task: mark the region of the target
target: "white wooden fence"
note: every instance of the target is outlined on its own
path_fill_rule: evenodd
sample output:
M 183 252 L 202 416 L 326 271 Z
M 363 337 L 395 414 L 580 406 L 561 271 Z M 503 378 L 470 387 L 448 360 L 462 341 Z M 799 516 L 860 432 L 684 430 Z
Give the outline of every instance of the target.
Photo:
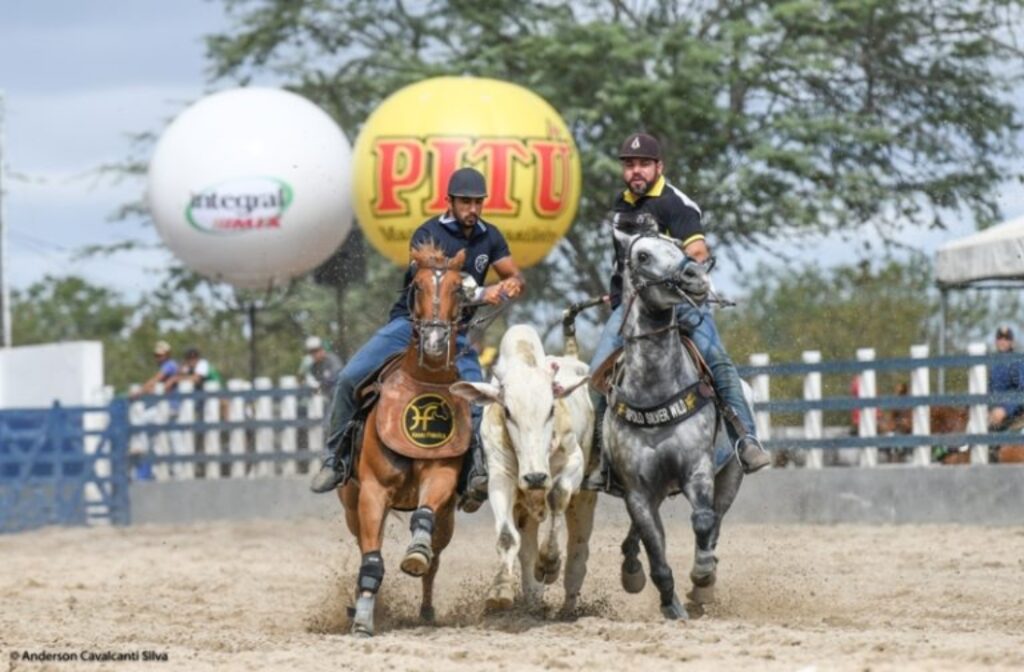
M 271 379 L 262 377 L 252 382 L 235 379 L 227 381 L 225 395 L 218 383 L 207 383 L 200 398 L 196 398 L 192 382 L 180 382 L 175 393 L 164 395 L 159 384 L 154 394 L 131 402 L 129 412 L 131 426 L 130 453 L 141 466 L 132 475 L 136 478 L 166 480 L 237 478 L 261 478 L 308 473 L 323 447 L 325 399 L 316 389 L 302 385 L 294 375 L 280 378 L 276 389 Z M 151 462 L 153 456 L 151 475 L 144 466 Z M 136 386 L 131 391 L 135 397 L 140 388 Z

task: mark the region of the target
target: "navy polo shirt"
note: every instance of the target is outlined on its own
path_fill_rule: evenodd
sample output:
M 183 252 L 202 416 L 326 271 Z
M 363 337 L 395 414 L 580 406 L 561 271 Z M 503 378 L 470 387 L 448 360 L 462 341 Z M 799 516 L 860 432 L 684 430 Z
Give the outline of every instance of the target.
M 466 250 L 466 258 L 462 271 L 472 276 L 482 287 L 490 265 L 511 255 L 506 239 L 497 228 L 480 218 L 468 238 L 463 234 L 462 227 L 454 217 L 447 213 L 429 220 L 420 226 L 414 233 L 410 243 L 410 249 L 416 245 L 430 241 L 442 249 L 448 257 L 452 257 L 462 250 Z M 390 320 L 410 315 L 405 291 L 394 305 L 389 316 Z M 411 264 L 405 274 L 403 281 L 403 289 L 411 284 L 413 275 Z

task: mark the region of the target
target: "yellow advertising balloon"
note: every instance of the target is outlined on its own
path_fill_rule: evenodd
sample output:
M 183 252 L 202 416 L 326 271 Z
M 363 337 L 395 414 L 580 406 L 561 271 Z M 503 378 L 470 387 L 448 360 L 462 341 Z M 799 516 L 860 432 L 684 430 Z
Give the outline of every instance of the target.
M 379 252 L 404 267 L 409 261 L 409 239 L 420 224 L 446 210 L 446 186 L 452 171 L 467 165 L 480 170 L 487 178 L 488 194 L 483 207 L 483 219 L 496 226 L 504 235 L 520 268 L 539 263 L 571 226 L 577 211 L 581 186 L 580 155 L 565 124 L 556 111 L 539 96 L 517 85 L 490 79 L 462 77 L 441 77 L 409 85 L 390 96 L 371 114 L 355 143 L 353 191 L 355 213 L 364 233 Z

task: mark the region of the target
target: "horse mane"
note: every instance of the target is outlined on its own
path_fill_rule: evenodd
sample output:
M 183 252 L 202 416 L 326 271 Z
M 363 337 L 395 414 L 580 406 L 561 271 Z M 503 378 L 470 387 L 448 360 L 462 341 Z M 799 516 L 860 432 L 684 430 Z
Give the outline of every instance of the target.
M 411 258 L 418 268 L 446 269 L 458 266 L 460 268 L 465 257 L 465 251 L 461 250 L 456 256 L 451 258 L 447 257 L 444 250 L 432 239 L 428 239 L 415 245 L 411 251 Z M 458 260 L 458 264 L 454 264 L 455 260 Z

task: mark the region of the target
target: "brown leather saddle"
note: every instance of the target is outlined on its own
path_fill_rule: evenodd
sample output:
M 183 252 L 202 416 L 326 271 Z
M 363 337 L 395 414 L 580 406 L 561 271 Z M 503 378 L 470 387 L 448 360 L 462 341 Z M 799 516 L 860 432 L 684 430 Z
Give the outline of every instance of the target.
M 362 384 L 357 393 L 363 411 L 367 412 L 376 404 L 375 429 L 382 442 L 395 452 L 412 459 L 441 459 L 461 456 L 469 447 L 472 426 L 469 401 L 451 394 L 448 383 L 441 384 L 429 383 L 412 377 L 400 368 L 401 354 L 388 361 Z

